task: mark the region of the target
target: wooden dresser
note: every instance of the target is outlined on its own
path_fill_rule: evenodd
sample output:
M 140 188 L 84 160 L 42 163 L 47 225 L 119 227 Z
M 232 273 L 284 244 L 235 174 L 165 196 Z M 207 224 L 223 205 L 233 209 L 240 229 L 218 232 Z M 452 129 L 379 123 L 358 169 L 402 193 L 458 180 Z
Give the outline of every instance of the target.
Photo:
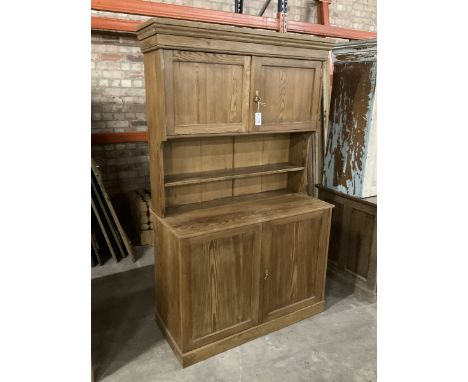
M 156 321 L 182 364 L 186 366 L 324 310 L 324 289 L 332 205 L 306 194 L 321 177 L 323 150 L 321 95 L 328 69 L 328 52 L 336 41 L 317 37 L 168 19 L 154 18 L 142 24 L 137 33 L 144 56 L 149 136 L 152 203 L 155 225 L 155 279 Z

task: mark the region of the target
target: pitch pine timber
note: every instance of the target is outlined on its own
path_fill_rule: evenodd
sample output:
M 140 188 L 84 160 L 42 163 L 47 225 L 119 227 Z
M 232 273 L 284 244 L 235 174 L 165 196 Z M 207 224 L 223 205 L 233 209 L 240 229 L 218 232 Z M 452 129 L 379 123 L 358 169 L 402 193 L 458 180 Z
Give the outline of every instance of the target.
M 156 320 L 179 360 L 184 367 L 250 340 L 318 313 L 325 309 L 324 290 L 332 205 L 308 195 L 314 182 L 320 182 L 323 153 L 323 120 L 321 102 L 330 49 L 336 41 L 332 39 L 170 19 L 154 18 L 142 24 L 137 33 L 144 55 L 153 217 L 155 237 L 155 290 Z M 257 111 L 262 114 L 262 123 L 256 125 L 254 115 Z

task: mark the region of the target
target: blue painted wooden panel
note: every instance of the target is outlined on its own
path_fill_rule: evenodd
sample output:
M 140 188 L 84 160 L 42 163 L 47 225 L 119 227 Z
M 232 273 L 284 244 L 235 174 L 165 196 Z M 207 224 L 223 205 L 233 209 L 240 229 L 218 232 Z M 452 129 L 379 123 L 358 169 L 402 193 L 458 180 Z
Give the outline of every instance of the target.
M 334 63 L 333 84 L 331 97 L 330 112 L 326 152 L 324 160 L 324 186 L 352 196 L 361 197 L 369 196 L 363 194 L 363 185 L 366 174 L 366 161 L 369 148 L 369 138 L 371 129 L 375 95 L 377 66 L 376 59 L 376 42 L 366 42 L 349 44 L 342 48 L 334 50 Z

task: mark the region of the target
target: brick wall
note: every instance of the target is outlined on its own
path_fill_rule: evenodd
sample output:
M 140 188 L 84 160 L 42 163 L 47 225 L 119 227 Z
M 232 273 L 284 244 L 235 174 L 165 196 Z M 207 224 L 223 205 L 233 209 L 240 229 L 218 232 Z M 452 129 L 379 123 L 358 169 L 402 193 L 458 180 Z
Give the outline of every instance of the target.
M 92 106 L 91 125 L 93 133 L 135 131 L 147 131 L 143 62 L 143 58 L 135 37 L 93 31 L 91 45 L 92 52 L 91 59 L 91 90 Z M 106 188 L 111 195 L 141 188 L 149 189 L 148 150 L 146 143 L 128 143 L 113 145 L 96 145 L 92 147 L 92 155 L 100 166 Z M 330 23 L 339 27 L 369 31 L 376 31 L 376 0 L 332 0 L 330 7 Z M 311 22 L 317 22 L 317 9 L 315 0 L 288 0 L 288 17 L 292 20 Z M 234 0 L 165 0 L 161 2 L 233 12 Z M 244 9 L 245 14 L 257 15 L 265 0 L 250 0 L 245 2 Z M 93 11 L 94 15 L 145 21 L 148 17 Z M 273 0 L 263 16 L 275 17 L 277 2 Z
M 332 0 L 330 7 L 330 24 L 338 27 L 350 29 L 355 29 L 367 31 L 377 31 L 377 0 Z
M 92 33 L 92 57 L 91 69 L 92 80 L 91 98 L 92 102 L 91 127 L 93 133 L 135 131 L 147 131 L 143 62 L 143 58 L 135 38 L 101 33 L 97 34 Z M 100 167 L 107 190 L 110 194 L 114 194 L 140 188 L 149 188 L 148 159 L 147 143 L 127 143 L 112 145 L 93 145 L 92 150 L 92 155 Z

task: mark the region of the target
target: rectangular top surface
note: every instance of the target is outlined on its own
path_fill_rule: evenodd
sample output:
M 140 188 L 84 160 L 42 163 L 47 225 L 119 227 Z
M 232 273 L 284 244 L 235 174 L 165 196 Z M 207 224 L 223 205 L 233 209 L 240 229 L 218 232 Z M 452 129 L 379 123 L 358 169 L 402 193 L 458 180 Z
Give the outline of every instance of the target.
M 316 185 L 317 188 L 326 192 L 334 194 L 340 197 L 355 201 L 359 203 L 366 204 L 372 206 L 377 206 L 377 196 L 362 198 L 357 197 L 348 195 L 330 188 L 326 187 L 322 185 Z
M 175 212 L 164 218 L 159 218 L 162 222 L 171 228 L 178 237 L 190 237 L 243 226 L 296 215 L 333 208 L 333 205 L 312 197 L 305 195 L 293 193 L 275 194 L 274 193 L 270 196 L 253 196 L 240 201 L 236 201 L 216 206 L 185 211 L 181 208 L 179 212 Z
M 316 48 L 329 49 L 334 48 L 338 44 L 343 42 L 343 39 L 332 38 L 328 37 L 320 37 L 307 34 L 293 33 L 289 32 L 285 33 L 276 32 L 276 31 L 246 27 L 235 26 L 212 23 L 154 17 L 141 24 L 137 30 L 137 36 L 139 40 L 145 39 L 152 35 L 157 34 L 189 35 L 192 37 L 205 37 L 215 39 L 225 39 L 241 41 L 248 41 L 247 38 L 254 38 L 266 43 L 277 43 L 286 45 L 295 44 L 305 47 L 309 45 Z

